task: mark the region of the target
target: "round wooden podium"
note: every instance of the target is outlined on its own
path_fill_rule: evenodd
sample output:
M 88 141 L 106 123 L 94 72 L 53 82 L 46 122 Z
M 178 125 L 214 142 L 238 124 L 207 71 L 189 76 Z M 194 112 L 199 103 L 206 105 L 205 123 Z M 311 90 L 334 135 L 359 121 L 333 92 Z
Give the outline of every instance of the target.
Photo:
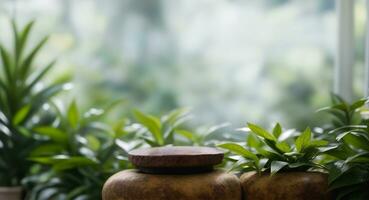
M 235 175 L 227 173 L 223 171 L 213 169 L 214 165 L 221 164 L 224 155 L 223 152 L 214 148 L 204 147 L 159 147 L 155 148 L 140 149 L 129 152 L 129 159 L 137 169 L 131 170 L 125 170 L 118 173 L 109 178 L 106 182 L 103 189 L 103 200 L 199 200 L 241 200 L 241 188 L 239 180 Z

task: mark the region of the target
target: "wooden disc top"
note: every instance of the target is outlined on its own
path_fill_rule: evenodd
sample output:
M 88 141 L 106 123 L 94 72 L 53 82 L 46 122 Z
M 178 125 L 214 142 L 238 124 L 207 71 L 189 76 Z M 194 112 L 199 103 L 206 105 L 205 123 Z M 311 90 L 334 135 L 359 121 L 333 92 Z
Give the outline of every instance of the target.
M 169 147 L 159 147 L 143 149 L 139 149 L 129 152 L 129 159 L 136 167 L 142 171 L 150 173 L 179 173 L 182 169 L 183 173 L 192 172 L 191 168 L 195 171 L 205 171 L 205 169 L 212 169 L 213 166 L 221 163 L 223 158 L 224 154 L 223 152 L 217 149 L 208 147 L 198 147 L 176 146 L 171 146 Z

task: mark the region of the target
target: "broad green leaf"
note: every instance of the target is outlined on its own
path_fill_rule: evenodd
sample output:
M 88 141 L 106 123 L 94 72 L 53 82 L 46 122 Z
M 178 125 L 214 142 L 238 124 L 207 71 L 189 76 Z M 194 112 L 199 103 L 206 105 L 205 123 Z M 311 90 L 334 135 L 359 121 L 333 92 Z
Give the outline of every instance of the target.
M 287 152 L 283 151 L 287 149 L 285 145 L 283 144 L 279 144 L 281 145 L 277 146 L 277 141 L 270 140 L 266 139 L 264 139 L 265 144 L 268 146 L 277 153 L 282 154 L 286 153 Z
M 115 124 L 114 122 L 113 129 L 113 130 L 115 134 L 115 138 L 119 138 L 128 133 L 124 130 L 124 127 L 127 122 L 127 119 L 125 118 L 123 119 L 122 119 L 118 121 Z
M 85 166 L 94 166 L 98 164 L 98 162 L 89 158 L 77 156 L 73 157 L 70 157 L 66 159 L 63 159 L 53 164 L 53 168 L 58 171 L 67 170 L 69 169 L 82 167 L 83 168 Z
M 343 103 L 341 104 L 333 105 L 332 108 L 335 109 L 340 110 L 345 112 L 348 111 L 349 108 L 347 104 Z
M 345 160 L 347 158 L 351 156 L 356 155 L 356 152 L 351 149 L 351 148 L 346 145 L 334 145 L 336 146 L 325 147 L 321 148 L 320 151 L 325 154 L 335 157 L 341 160 Z
M 369 151 L 369 141 L 364 137 L 357 135 L 352 134 L 354 133 L 349 133 L 344 136 L 343 139 L 345 143 L 352 146 L 356 148 L 362 149 L 368 151 Z
M 369 178 L 369 171 L 367 171 L 367 170 L 354 167 L 355 168 L 351 168 L 340 175 L 330 184 L 330 188 L 331 190 L 339 188 L 341 188 L 358 184 L 361 184 L 366 183 Z
M 288 165 L 288 163 L 287 162 L 279 161 L 272 161 L 271 164 L 271 169 L 270 167 L 271 171 L 270 170 L 271 174 L 274 174 L 281 170 L 282 168 Z
M 191 141 L 194 141 L 194 134 L 192 132 L 185 130 L 175 130 L 176 134 L 177 132 L 178 134 L 183 136 Z
M 350 107 L 351 110 L 354 110 L 362 107 L 363 106 L 364 106 L 368 99 L 361 99 L 353 103 Z
M 348 163 L 359 163 L 368 164 L 369 162 L 369 152 L 360 152 L 362 153 L 358 153 L 358 154 L 351 157 L 347 158 L 345 162 Z
M 112 137 L 115 137 L 115 133 L 113 129 L 114 128 L 107 124 L 102 122 L 94 121 L 95 122 L 91 122 L 85 125 L 86 127 L 84 128 L 87 128 L 94 131 L 94 132 L 98 132 L 105 136 L 105 134 L 107 134 Z
M 307 146 L 309 146 L 311 138 L 311 133 L 310 128 L 306 128 L 306 130 L 296 139 L 295 143 L 296 149 L 298 152 L 302 152 Z
M 258 148 L 256 149 L 259 154 L 268 159 L 273 160 L 283 160 L 285 159 L 284 156 L 278 153 L 273 152 L 266 150 L 263 148 Z
M 291 151 L 291 148 L 287 142 L 276 142 L 276 147 L 283 152 L 286 153 Z
M 69 107 L 68 110 L 68 121 L 72 128 L 77 128 L 78 124 L 79 124 L 79 120 L 80 116 L 79 111 L 77 106 L 76 101 L 72 101 L 72 102 Z
M 226 149 L 238 155 L 240 155 L 246 158 L 256 161 L 258 160 L 258 157 L 254 154 L 243 147 L 242 146 L 235 143 L 224 143 L 217 146 Z
M 159 145 L 163 145 L 164 143 L 164 137 L 161 131 L 161 123 L 159 119 L 153 116 L 149 115 L 147 115 L 137 110 L 136 109 L 133 113 L 137 121 L 147 128 L 154 138 Z
M 13 125 L 16 126 L 22 123 L 29 113 L 30 109 L 31 109 L 31 105 L 26 105 L 22 107 L 15 115 L 13 121 Z
M 172 111 L 167 115 L 163 117 L 163 121 L 167 122 L 173 126 L 178 126 L 180 122 L 180 120 L 184 117 L 189 113 L 189 109 L 187 108 L 180 108 Z
M 64 155 L 56 155 L 58 156 L 46 157 L 31 157 L 30 160 L 40 163 L 50 165 L 52 165 L 55 170 L 59 171 L 82 167 L 87 166 L 94 166 L 98 164 L 98 162 L 97 161 L 90 158 L 78 156 L 72 156 L 72 157 Z
M 273 129 L 273 135 L 278 139 L 282 132 L 282 128 L 280 124 L 278 122 Z
M 158 144 L 154 141 L 149 138 L 143 137 L 141 137 L 146 143 L 152 147 L 157 147 L 161 145 Z
M 323 147 L 328 145 L 329 143 L 328 141 L 322 140 L 312 140 L 311 142 L 310 140 L 309 147 Z
M 252 132 L 260 136 L 260 137 L 274 141 L 276 141 L 276 138 L 271 134 L 267 131 L 260 127 L 254 124 L 248 123 L 247 124 L 248 126 Z
M 263 144 L 258 137 L 253 134 L 248 134 L 247 137 L 247 145 L 250 147 L 254 148 L 258 148 L 262 146 Z
M 59 142 L 63 144 L 67 143 L 68 137 L 67 133 L 66 133 L 60 129 L 49 126 L 42 126 L 32 129 L 38 134 L 43 135 L 48 137 L 52 140 L 56 142 Z
M 345 103 L 346 101 L 338 95 L 337 94 L 331 93 L 331 100 L 333 104 Z
M 88 147 L 94 151 L 98 151 L 100 148 L 101 144 L 99 140 L 94 136 L 90 134 L 91 135 L 86 135 L 85 138 L 86 138 Z
M 48 156 L 57 154 L 62 153 L 63 150 L 65 150 L 65 147 L 61 145 L 57 144 L 43 144 L 38 146 L 34 149 L 31 151 L 30 155 L 31 157 Z

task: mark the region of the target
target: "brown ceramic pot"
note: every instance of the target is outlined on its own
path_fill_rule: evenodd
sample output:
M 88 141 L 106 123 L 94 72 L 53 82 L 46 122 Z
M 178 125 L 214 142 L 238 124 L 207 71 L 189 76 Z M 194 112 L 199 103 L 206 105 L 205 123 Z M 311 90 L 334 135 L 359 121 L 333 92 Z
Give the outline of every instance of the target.
M 20 187 L 0 187 L 0 200 L 21 200 L 22 198 L 22 188 Z
M 224 157 L 223 152 L 213 148 L 201 147 L 160 147 L 158 148 L 142 149 L 133 151 L 129 153 L 129 160 L 136 166 L 137 170 L 127 170 L 119 172 L 108 179 L 105 184 L 102 192 L 103 200 L 241 200 L 242 193 L 240 183 L 238 177 L 220 170 L 213 170 L 213 166 L 220 163 Z
M 328 179 L 327 174 L 316 172 L 292 172 L 278 173 L 272 176 L 268 173 L 258 174 L 254 172 L 250 172 L 242 175 L 240 179 L 243 192 L 243 200 L 296 200 L 327 200 L 331 199 L 328 190 Z
M 205 173 L 178 175 L 169 174 L 171 175 L 147 174 L 141 173 L 136 170 L 126 170 L 113 175 L 105 184 L 103 190 L 103 200 L 241 200 L 241 189 L 239 181 L 237 177 L 219 170 Z

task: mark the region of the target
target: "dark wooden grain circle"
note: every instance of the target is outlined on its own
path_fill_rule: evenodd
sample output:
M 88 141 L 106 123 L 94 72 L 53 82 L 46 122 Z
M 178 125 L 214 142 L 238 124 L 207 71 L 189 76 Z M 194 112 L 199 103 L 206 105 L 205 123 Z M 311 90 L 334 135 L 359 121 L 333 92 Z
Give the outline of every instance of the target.
M 205 147 L 172 146 L 171 146 L 169 147 L 160 147 L 141 149 L 134 150 L 129 153 L 129 159 L 136 167 L 142 171 L 150 173 L 177 173 L 182 171 L 184 173 L 189 172 L 187 173 L 199 172 L 209 170 L 215 165 L 221 163 L 224 156 L 224 154 L 222 151 L 215 148 Z

